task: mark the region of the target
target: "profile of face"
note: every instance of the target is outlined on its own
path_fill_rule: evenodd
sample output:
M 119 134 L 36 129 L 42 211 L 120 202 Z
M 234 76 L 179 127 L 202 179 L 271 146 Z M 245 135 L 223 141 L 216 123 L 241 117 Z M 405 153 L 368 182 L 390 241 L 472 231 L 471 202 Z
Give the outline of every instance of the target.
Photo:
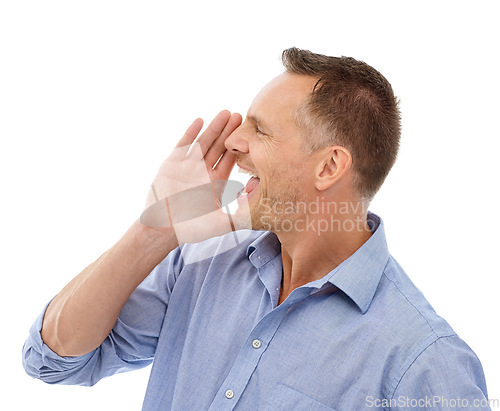
M 251 104 L 244 122 L 225 140 L 226 148 L 237 154 L 237 165 L 252 175 L 243 194 L 248 202 L 254 230 L 269 229 L 269 223 L 281 215 L 270 215 L 277 204 L 306 202 L 315 196 L 314 185 L 314 156 L 308 155 L 304 148 L 304 139 L 307 138 L 296 123 L 295 116 L 297 109 L 306 101 L 318 79 L 308 76 L 284 73 L 275 78 L 262 89 Z M 286 215 L 287 219 L 294 219 L 294 215 Z

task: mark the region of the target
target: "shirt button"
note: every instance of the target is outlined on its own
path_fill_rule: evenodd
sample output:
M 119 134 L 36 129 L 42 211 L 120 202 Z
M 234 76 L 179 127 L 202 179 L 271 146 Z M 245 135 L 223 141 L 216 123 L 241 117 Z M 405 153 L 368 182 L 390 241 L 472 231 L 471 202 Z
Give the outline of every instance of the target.
M 253 348 L 257 349 L 261 347 L 261 341 L 257 339 L 253 340 L 252 344 Z
M 225 393 L 226 398 L 231 399 L 234 397 L 234 392 L 231 390 L 227 390 Z

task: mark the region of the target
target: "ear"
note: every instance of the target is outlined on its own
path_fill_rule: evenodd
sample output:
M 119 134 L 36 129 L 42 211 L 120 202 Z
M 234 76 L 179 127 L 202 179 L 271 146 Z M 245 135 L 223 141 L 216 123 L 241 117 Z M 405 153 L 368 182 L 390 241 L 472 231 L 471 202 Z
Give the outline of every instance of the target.
M 349 151 L 345 147 L 339 146 L 330 146 L 325 148 L 320 155 L 315 177 L 315 184 L 317 189 L 321 191 L 328 189 L 346 175 L 352 164 L 352 157 Z

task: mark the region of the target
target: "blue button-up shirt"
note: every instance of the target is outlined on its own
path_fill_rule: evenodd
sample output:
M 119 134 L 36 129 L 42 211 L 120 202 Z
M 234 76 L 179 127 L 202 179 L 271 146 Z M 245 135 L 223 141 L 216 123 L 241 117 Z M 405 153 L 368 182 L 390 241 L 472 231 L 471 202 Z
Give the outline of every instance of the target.
M 353 255 L 322 278 L 295 289 L 282 304 L 278 305 L 282 269 L 281 248 L 276 235 L 270 232 L 248 231 L 236 247 L 234 233 L 197 244 L 187 244 L 171 252 L 136 289 L 124 306 L 113 330 L 99 348 L 83 356 L 62 358 L 50 350 L 41 339 L 42 313 L 33 326 L 23 349 L 24 366 L 29 374 L 49 383 L 91 385 L 109 375 L 142 367 L 154 361 L 144 403 L 144 410 L 330 410 L 451 408 L 485 406 L 487 393 L 482 367 L 475 354 L 435 312 L 388 251 L 382 222 L 375 214 L 369 214 L 368 221 L 373 234 Z

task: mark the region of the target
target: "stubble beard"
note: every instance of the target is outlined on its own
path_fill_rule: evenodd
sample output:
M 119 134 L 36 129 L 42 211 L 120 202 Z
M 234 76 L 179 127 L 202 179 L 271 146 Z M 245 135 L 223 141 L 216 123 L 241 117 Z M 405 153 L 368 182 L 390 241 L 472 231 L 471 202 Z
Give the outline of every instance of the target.
M 307 200 L 301 184 L 302 179 L 299 173 L 295 172 L 279 173 L 271 177 L 268 181 L 281 182 L 273 187 L 266 189 L 263 195 L 259 194 L 259 199 L 254 199 L 256 204 L 250 207 L 250 213 L 253 230 L 263 230 L 275 232 L 279 232 L 285 218 L 292 224 L 300 215 L 295 212 L 285 212 L 285 205 L 295 205 L 292 207 L 287 207 L 287 210 L 296 209 L 296 205 Z

